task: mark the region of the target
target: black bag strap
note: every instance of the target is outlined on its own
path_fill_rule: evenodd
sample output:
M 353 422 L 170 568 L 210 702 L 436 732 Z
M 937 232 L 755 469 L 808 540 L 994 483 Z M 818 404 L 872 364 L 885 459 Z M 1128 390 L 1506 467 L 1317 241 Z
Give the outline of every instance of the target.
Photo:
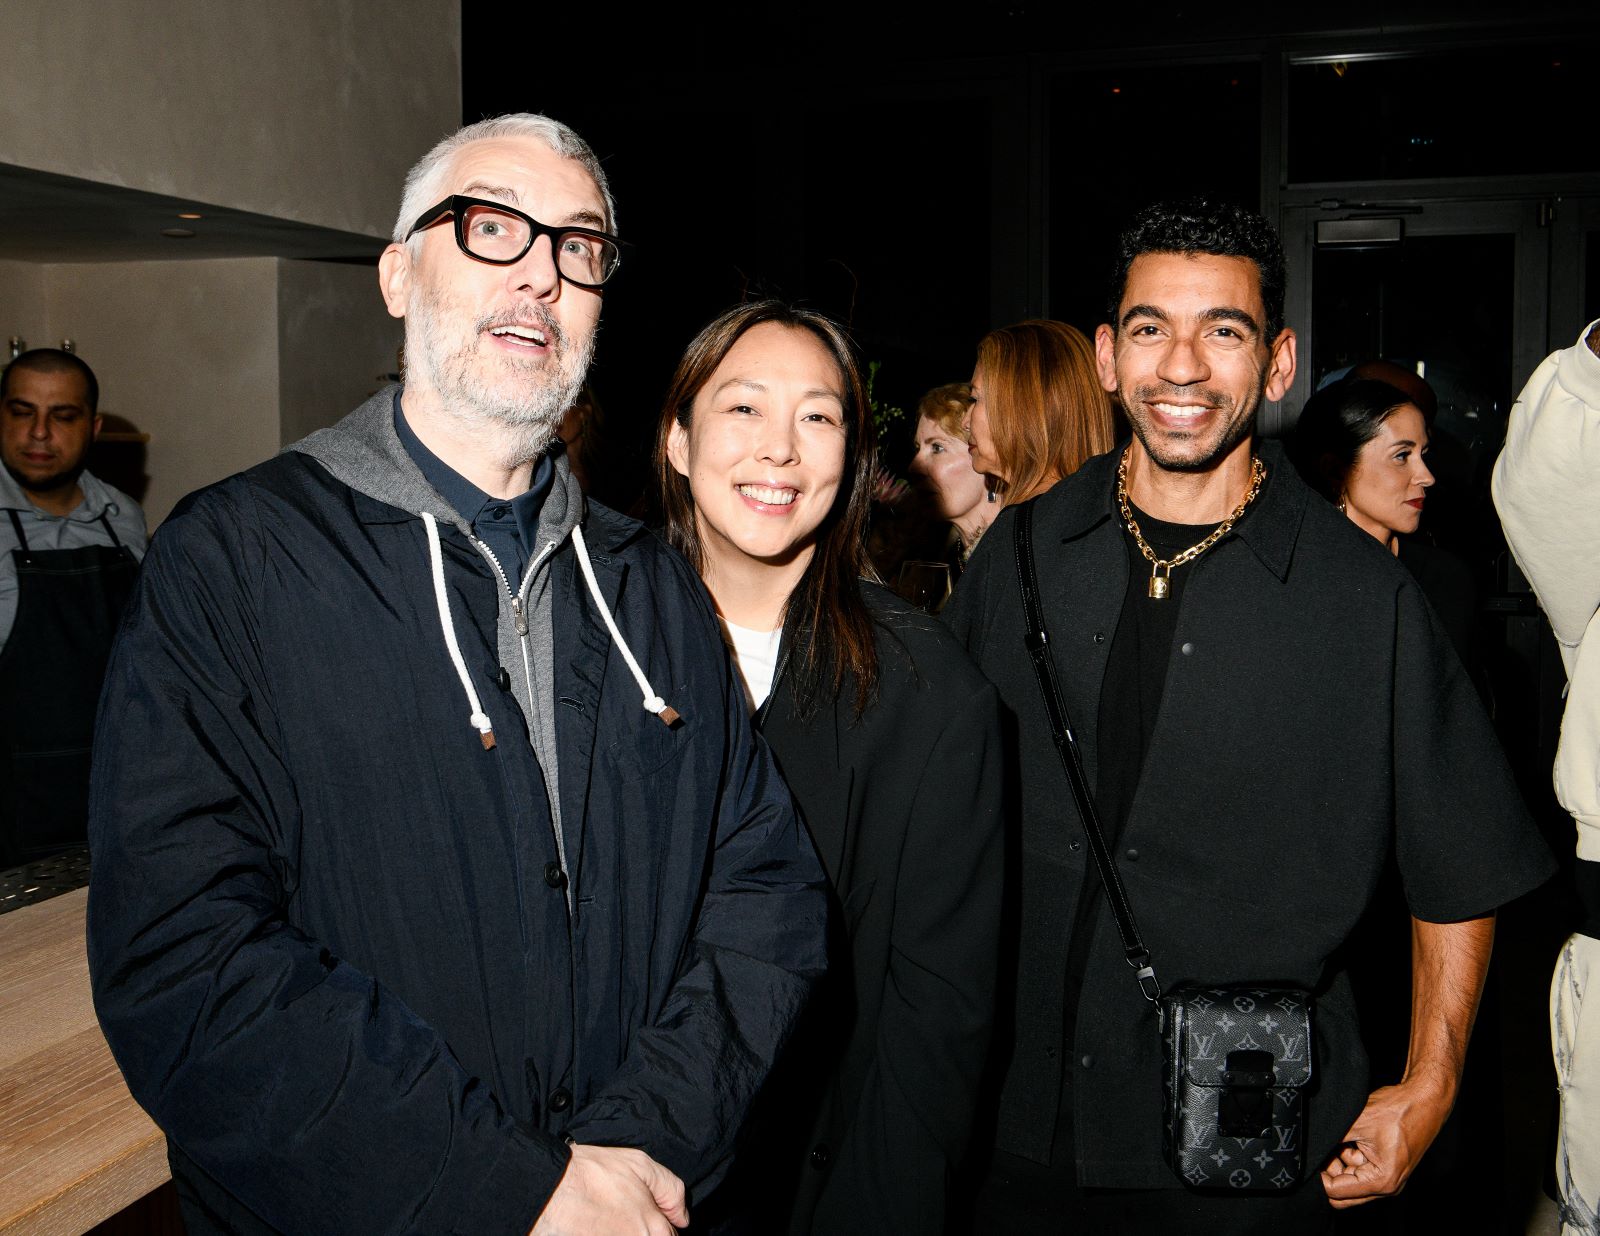
M 1140 938 L 1133 913 L 1105 841 L 1083 769 L 1080 753 L 1057 681 L 1040 602 L 1031 537 L 1034 504 L 1028 501 L 1015 508 L 1014 543 L 1017 571 L 1021 589 L 1026 630 L 1023 640 L 1036 674 L 1055 745 L 1079 811 L 1090 846 L 1123 945 L 1126 961 L 1133 967 L 1142 993 L 1151 1003 L 1160 999 L 1161 990 L 1150 962 L 1150 954 Z
M 22 551 L 23 559 L 27 559 L 30 549 L 22 524 L 16 510 L 8 508 L 7 513 L 13 526 L 20 550 Z

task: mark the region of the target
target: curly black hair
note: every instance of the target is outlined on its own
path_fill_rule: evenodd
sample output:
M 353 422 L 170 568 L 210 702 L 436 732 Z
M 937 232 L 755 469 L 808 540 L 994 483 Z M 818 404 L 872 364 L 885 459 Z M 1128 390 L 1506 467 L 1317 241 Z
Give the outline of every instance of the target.
M 1118 313 L 1134 258 L 1151 253 L 1202 254 L 1248 258 L 1255 263 L 1260 275 L 1260 289 L 1265 313 L 1264 340 L 1270 345 L 1283 327 L 1286 274 L 1282 245 L 1276 230 L 1260 215 L 1235 205 L 1197 198 L 1182 201 L 1154 203 L 1138 213 L 1119 238 L 1118 263 L 1109 289 L 1108 320 L 1116 329 Z

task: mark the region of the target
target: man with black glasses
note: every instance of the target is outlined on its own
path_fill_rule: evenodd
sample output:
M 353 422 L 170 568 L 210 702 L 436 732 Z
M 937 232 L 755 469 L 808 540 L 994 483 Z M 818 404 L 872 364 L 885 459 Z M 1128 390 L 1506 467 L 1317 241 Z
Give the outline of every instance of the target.
M 1468 676 L 1408 572 L 1298 479 L 1278 445 L 1255 438 L 1256 411 L 1292 384 L 1297 340 L 1283 322 L 1284 264 L 1277 236 L 1262 218 L 1234 207 L 1201 202 L 1152 206 L 1124 233 L 1108 321 L 1095 336 L 1102 384 L 1120 398 L 1134 435 L 1026 507 L 1007 511 L 985 537 L 945 614 L 1014 713 L 1013 776 L 1020 850 L 1014 1012 L 993 1162 L 978 1203 L 981 1232 L 1309 1232 L 1326 1228 L 1333 1206 L 1354 1206 L 1400 1190 L 1451 1109 L 1489 956 L 1496 907 L 1538 885 L 1551 872 Z M 1414 917 L 1413 1026 L 1405 1079 L 1371 1093 L 1344 953 L 1392 852 Z M 1029 650 L 1053 660 L 1092 804 L 1146 953 L 1124 949 L 1082 812 L 1075 809 Z M 1163 1053 L 1151 973 L 1164 987 L 1243 988 L 1227 999 L 1197 996 L 1194 1035 L 1178 1044 L 1182 1079 L 1210 1088 L 1163 1119 Z M 1029 509 L 1046 643 L 1024 619 L 1014 529 Z M 1280 1091 L 1302 1086 L 1303 1122 L 1279 1118 Z M 1256 1105 L 1272 1091 L 1271 1124 Z M 1166 1127 L 1181 1157 L 1163 1154 Z
M 583 499 L 554 436 L 586 373 L 605 284 L 619 263 L 613 206 L 599 162 L 574 132 L 541 116 L 485 120 L 446 139 L 413 169 L 379 279 L 389 312 L 406 320 L 406 382 L 269 462 L 187 499 L 157 535 L 110 669 L 96 754 L 89 943 L 98 1014 L 134 1094 L 165 1129 L 189 1231 L 669 1232 L 722 1173 L 744 1114 L 824 962 L 823 876 L 766 752 L 752 739 L 705 594 L 686 566 L 640 526 Z

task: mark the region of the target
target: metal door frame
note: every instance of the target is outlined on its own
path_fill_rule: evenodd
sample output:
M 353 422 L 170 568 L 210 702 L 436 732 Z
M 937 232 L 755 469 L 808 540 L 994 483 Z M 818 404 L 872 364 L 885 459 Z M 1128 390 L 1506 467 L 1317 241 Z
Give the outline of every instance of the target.
M 1583 300 L 1583 272 L 1592 248 L 1600 245 L 1600 188 L 1588 194 L 1568 193 L 1552 198 L 1552 238 L 1550 280 L 1550 350 L 1568 346 L 1577 339 L 1579 331 L 1600 313 L 1600 304 L 1584 305 Z M 1571 261 L 1562 259 L 1571 254 Z
M 1312 391 L 1311 355 L 1314 342 L 1312 270 L 1315 250 L 1315 225 L 1319 220 L 1398 215 L 1404 219 L 1407 238 L 1510 234 L 1513 238 L 1512 373 L 1505 375 L 1507 388 L 1514 393 L 1549 350 L 1551 299 L 1551 240 L 1547 198 L 1523 196 L 1429 197 L 1397 190 L 1396 184 L 1339 185 L 1337 195 L 1324 191 L 1312 201 L 1308 190 L 1285 194 L 1278 221 L 1285 248 L 1287 271 L 1285 322 L 1296 330 L 1300 361 L 1293 384 L 1283 403 L 1265 409 L 1260 429 L 1269 436 L 1286 430 Z

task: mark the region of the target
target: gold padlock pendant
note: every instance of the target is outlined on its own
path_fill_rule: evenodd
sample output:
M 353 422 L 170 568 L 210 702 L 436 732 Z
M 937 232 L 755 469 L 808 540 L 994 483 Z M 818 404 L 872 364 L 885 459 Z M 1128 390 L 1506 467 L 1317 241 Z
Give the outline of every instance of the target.
M 1148 595 L 1150 599 L 1159 600 L 1166 599 L 1169 593 L 1169 579 L 1166 575 L 1158 574 L 1154 569 L 1149 582 Z

